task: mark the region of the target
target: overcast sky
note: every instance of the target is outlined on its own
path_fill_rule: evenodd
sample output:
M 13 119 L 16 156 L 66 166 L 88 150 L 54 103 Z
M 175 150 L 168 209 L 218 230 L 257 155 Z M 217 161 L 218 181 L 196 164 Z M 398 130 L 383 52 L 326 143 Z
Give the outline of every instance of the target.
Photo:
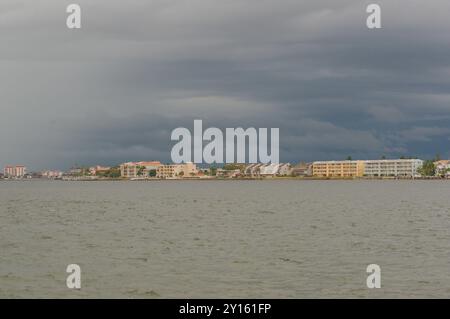
M 177 127 L 193 128 L 193 119 L 202 119 L 205 127 L 280 127 L 280 160 L 293 162 L 316 160 L 344 159 L 349 155 L 356 159 L 408 156 L 431 158 L 437 153 L 450 158 L 450 0 L 399 0 L 379 1 L 341 0 L 126 0 L 83 0 L 73 1 L 51 0 L 0 0 L 0 166 L 23 163 L 33 170 L 60 168 L 65 169 L 73 165 L 115 164 L 126 161 L 149 160 L 170 161 L 170 132 Z M 382 6 L 382 30 L 369 30 L 366 26 L 366 5 L 374 1 Z M 67 30 L 65 9 L 69 3 L 79 3 L 82 9 L 82 29 Z

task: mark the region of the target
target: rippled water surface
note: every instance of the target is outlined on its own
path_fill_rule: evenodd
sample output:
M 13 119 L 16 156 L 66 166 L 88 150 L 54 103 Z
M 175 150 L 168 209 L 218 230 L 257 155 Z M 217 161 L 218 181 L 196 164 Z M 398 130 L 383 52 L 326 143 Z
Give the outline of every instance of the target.
M 292 181 L 196 181 L 134 182 L 48 182 L 41 181 L 0 182 L 0 297 L 7 298 L 70 298 L 74 297 L 127 298 L 219 297 L 230 298 L 291 298 L 332 297 L 354 298 L 405 297 L 450 297 L 450 181 Z M 82 289 L 77 292 L 66 287 L 66 266 L 73 263 L 80 264 L 82 271 Z M 382 289 L 366 289 L 366 266 L 373 263 L 381 265 Z

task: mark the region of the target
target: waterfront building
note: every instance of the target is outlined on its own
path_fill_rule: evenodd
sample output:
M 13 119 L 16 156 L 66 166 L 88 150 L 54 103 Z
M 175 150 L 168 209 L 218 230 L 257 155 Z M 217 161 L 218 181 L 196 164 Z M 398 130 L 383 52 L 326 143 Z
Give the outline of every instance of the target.
M 110 167 L 105 167 L 98 165 L 96 166 L 90 167 L 89 170 L 90 175 L 94 175 L 93 176 L 97 175 L 97 173 L 103 173 L 108 171 L 112 168 Z
M 162 179 L 172 178 L 191 177 L 195 176 L 199 173 L 196 166 L 197 165 L 191 162 L 180 164 L 171 164 L 163 165 L 159 166 L 156 170 L 156 177 Z
M 364 175 L 364 161 L 356 160 L 357 161 L 348 160 L 343 161 L 319 161 L 313 162 L 312 167 L 312 172 L 313 176 L 318 177 L 334 177 L 338 178 L 361 177 Z
M 292 174 L 292 165 L 289 163 L 281 163 L 280 165 L 279 163 L 279 168 L 277 174 L 279 176 L 288 176 Z
M 289 176 L 292 172 L 292 167 L 290 163 L 277 163 L 263 164 L 260 163 L 256 164 L 251 164 L 247 165 L 244 169 L 244 176 L 251 177 L 267 177 L 284 176 Z
M 368 160 L 364 161 L 364 176 L 371 177 L 410 177 L 408 178 L 416 177 L 420 177 L 418 170 L 423 166 L 423 161 L 419 159 L 382 159 L 380 160 Z
M 63 174 L 63 172 L 62 171 L 52 170 L 49 170 L 41 172 L 41 176 L 44 178 L 53 179 L 57 179 L 62 178 Z
M 240 169 L 228 170 L 220 168 L 219 167 L 216 171 L 216 175 L 217 177 L 228 178 L 235 178 L 241 175 L 241 173 Z
M 250 164 L 245 167 L 244 171 L 244 175 L 248 177 L 259 177 L 260 175 L 260 168 L 264 165 L 260 163 L 255 163 L 257 164 Z
M 259 175 L 262 177 L 272 177 L 276 176 L 278 171 L 280 167 L 280 164 L 276 164 L 272 163 L 270 164 L 265 164 L 259 167 Z
M 304 176 L 302 177 L 311 176 L 312 174 L 312 163 L 304 163 L 302 162 L 292 167 L 291 175 L 296 176 Z
M 155 175 L 157 170 L 162 164 L 158 161 L 153 161 L 147 162 L 141 161 L 143 162 L 129 162 L 121 164 L 120 167 L 121 176 L 125 178 L 149 177 L 151 171 L 155 171 Z
M 4 169 L 4 177 L 9 178 L 23 178 L 26 174 L 26 167 L 22 165 L 17 165 L 15 166 L 6 166 Z
M 438 176 L 442 176 L 448 178 L 450 178 L 450 160 L 441 160 L 434 162 L 434 164 L 436 168 L 436 175 Z
M 11 177 L 15 176 L 15 170 L 14 166 L 6 166 L 4 169 L 4 176 L 7 177 Z

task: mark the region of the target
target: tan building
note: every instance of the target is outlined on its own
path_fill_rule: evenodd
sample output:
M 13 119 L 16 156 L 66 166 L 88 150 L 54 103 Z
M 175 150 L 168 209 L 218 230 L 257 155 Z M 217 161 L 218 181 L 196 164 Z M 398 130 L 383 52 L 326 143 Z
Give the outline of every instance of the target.
M 192 177 L 197 175 L 198 171 L 196 165 L 193 163 L 185 163 L 183 164 L 174 164 L 162 165 L 157 168 L 156 173 L 156 177 L 162 179 L 171 178 Z
M 120 167 L 121 176 L 125 178 L 148 177 L 151 171 L 153 170 L 157 171 L 157 170 L 162 164 L 158 161 L 152 161 L 150 162 L 130 162 L 121 164 Z
M 338 177 L 342 178 L 353 177 L 362 177 L 364 174 L 364 161 L 354 161 L 349 160 L 345 161 L 318 161 L 313 163 L 312 168 L 312 172 L 313 176 L 318 177 Z

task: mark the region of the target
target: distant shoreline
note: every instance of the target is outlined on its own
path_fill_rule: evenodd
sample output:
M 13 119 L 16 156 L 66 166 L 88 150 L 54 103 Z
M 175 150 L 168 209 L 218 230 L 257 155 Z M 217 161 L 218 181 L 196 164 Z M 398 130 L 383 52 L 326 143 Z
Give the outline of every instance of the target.
M 94 179 L 88 178 L 66 179 L 50 179 L 40 178 L 18 179 L 0 179 L 0 182 L 4 181 L 7 182 L 27 182 L 40 181 L 63 182 L 155 182 L 198 181 L 288 181 L 286 180 L 293 181 L 450 181 L 450 178 L 396 178 L 392 177 L 374 178 L 362 177 L 348 178 L 330 177 L 326 178 L 316 177 L 272 177 L 268 178 L 184 178 L 162 179 L 138 179 L 114 178 L 108 178 Z

